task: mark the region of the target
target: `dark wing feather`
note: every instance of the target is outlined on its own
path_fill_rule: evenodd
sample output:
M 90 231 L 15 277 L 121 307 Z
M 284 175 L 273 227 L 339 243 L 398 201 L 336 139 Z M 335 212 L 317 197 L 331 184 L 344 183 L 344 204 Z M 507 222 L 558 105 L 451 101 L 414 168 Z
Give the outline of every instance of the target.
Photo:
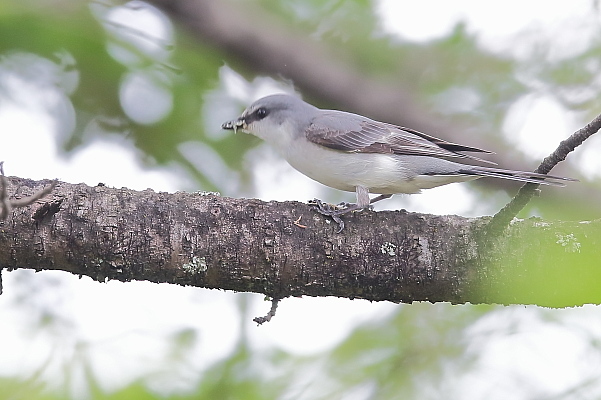
M 482 149 L 453 143 L 414 130 L 372 120 L 353 114 L 336 111 L 324 111 L 314 119 L 306 132 L 307 139 L 312 142 L 329 148 L 342 151 L 366 153 L 383 153 L 403 155 L 429 156 L 443 158 L 466 158 L 493 164 L 495 163 L 462 153 L 463 152 L 471 152 L 492 153 Z

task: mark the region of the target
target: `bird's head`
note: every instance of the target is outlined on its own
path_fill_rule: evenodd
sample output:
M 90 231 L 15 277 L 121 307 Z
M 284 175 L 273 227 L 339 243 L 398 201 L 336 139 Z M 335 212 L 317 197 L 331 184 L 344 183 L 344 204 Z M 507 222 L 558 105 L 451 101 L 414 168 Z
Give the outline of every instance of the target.
M 295 134 L 303 133 L 318 109 L 296 97 L 284 94 L 277 94 L 264 97 L 256 101 L 245 110 L 239 118 L 226 122 L 222 125 L 222 129 L 240 131 L 254 135 L 266 141 L 277 145 L 279 141 L 293 139 Z M 288 137 L 282 138 L 283 135 Z

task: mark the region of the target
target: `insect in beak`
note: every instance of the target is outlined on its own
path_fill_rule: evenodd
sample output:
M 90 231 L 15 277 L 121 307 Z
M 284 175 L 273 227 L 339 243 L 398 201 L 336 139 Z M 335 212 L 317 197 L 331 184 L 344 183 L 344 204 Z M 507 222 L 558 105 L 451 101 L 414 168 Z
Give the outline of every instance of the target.
M 226 122 L 222 124 L 221 128 L 227 130 L 233 130 L 235 134 L 239 128 L 245 129 L 246 123 L 244 119 L 242 118 L 238 118 L 238 119 Z

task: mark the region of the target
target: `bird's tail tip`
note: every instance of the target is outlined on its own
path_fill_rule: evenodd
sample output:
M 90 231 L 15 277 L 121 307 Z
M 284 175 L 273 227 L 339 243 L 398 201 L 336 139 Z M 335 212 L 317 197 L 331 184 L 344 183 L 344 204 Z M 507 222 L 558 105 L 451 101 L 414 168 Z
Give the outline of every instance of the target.
M 565 187 L 568 182 L 578 182 L 579 180 L 574 178 L 557 176 L 532 172 L 508 170 L 502 169 L 483 167 L 474 167 L 469 169 L 459 170 L 460 173 L 485 177 L 493 177 L 524 182 L 560 187 Z

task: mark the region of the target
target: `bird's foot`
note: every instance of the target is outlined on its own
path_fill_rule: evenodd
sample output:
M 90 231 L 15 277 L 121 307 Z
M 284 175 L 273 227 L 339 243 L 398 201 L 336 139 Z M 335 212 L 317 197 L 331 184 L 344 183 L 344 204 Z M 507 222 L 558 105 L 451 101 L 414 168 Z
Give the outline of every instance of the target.
M 346 207 L 340 205 L 336 205 L 324 202 L 318 199 L 308 200 L 308 204 L 316 211 L 323 215 L 331 217 L 338 225 L 337 233 L 341 233 L 344 228 L 344 221 L 339 216 L 344 213 Z
M 362 211 L 363 209 L 358 207 L 355 203 L 341 202 L 336 205 L 337 208 L 343 210 L 349 209 L 350 210 L 343 212 L 345 213 L 351 211 Z M 373 212 L 374 208 L 375 207 L 371 204 L 370 204 L 365 208 Z
M 359 210 L 358 206 L 356 204 L 348 203 L 340 203 L 336 205 L 324 202 L 318 199 L 314 199 L 307 202 L 315 210 L 321 214 L 327 216 L 331 217 L 339 226 L 337 233 L 341 233 L 345 226 L 344 222 L 340 216 L 349 212 Z

